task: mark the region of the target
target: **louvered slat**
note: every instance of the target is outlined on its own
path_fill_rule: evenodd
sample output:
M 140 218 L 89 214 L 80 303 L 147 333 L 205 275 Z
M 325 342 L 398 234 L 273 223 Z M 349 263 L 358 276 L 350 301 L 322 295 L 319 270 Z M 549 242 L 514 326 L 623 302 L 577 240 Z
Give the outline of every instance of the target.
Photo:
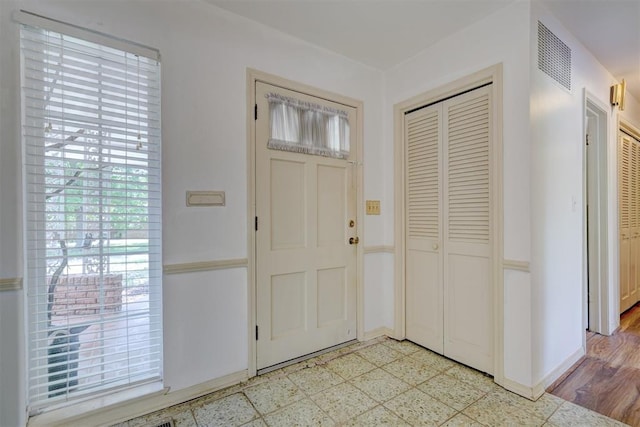
M 619 196 L 620 206 L 620 227 L 627 230 L 630 226 L 630 195 L 629 191 L 630 183 L 630 163 L 631 159 L 630 152 L 631 145 L 629 140 L 625 138 L 622 138 L 620 146 L 620 158 L 619 162 L 620 184 L 620 192 Z
M 638 199 L 637 177 L 639 169 L 638 161 L 640 161 L 639 144 L 631 140 L 630 143 L 630 147 L 629 190 L 629 205 L 630 213 L 629 220 L 631 229 L 638 227 L 638 220 L 637 216 L 638 208 Z
M 440 226 L 439 215 L 439 172 L 438 168 L 439 134 L 438 112 L 434 111 L 426 115 L 422 114 L 407 118 L 407 219 L 408 237 L 427 238 L 438 239 Z
M 633 217 L 631 221 L 631 227 L 634 228 L 640 227 L 640 153 L 640 143 L 634 139 L 629 139 L 629 142 L 632 147 L 633 153 L 631 175 L 629 185 L 631 201 L 632 205 L 630 206 L 631 210 L 631 214 Z
M 447 175 L 448 197 L 448 232 L 450 240 L 461 241 L 488 242 L 490 237 L 489 174 L 489 96 L 485 94 L 449 108 L 447 127 L 449 140 L 448 147 Z

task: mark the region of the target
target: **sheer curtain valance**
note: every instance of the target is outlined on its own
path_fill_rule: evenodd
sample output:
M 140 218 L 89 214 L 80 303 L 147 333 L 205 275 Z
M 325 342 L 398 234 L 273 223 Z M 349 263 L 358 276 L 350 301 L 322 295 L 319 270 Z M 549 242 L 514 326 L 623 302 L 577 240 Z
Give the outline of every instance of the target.
M 348 158 L 349 154 L 350 127 L 347 112 L 340 110 L 304 101 L 274 93 L 266 94 L 269 103 L 270 117 L 270 138 L 268 142 L 268 148 L 272 149 L 344 159 Z

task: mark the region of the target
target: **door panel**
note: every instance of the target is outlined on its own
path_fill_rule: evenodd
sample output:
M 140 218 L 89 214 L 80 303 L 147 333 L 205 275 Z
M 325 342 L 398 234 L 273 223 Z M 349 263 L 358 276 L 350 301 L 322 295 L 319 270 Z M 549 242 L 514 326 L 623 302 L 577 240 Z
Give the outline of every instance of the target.
M 406 201 L 406 334 L 409 339 L 484 372 L 493 373 L 493 296 L 491 262 L 491 178 L 490 169 L 491 147 L 491 93 L 489 87 L 484 87 L 405 115 L 406 161 L 407 168 L 405 180 Z
M 271 311 L 273 315 L 271 319 L 271 339 L 277 339 L 289 335 L 298 333 L 306 329 L 306 298 L 305 291 L 307 287 L 306 273 L 304 272 L 286 274 L 272 275 L 271 280 Z
M 440 273 L 442 268 L 441 255 L 437 252 L 414 250 L 407 250 L 406 257 L 406 335 L 408 339 L 441 354 L 444 352 L 443 341 L 443 299 Z
M 347 308 L 348 310 L 347 297 L 348 293 L 347 286 L 347 277 L 345 268 L 340 268 L 322 269 L 317 272 L 318 311 L 317 322 L 317 327 L 323 327 L 335 322 L 342 322 L 347 320 Z
M 300 248 L 306 247 L 307 233 L 307 219 L 305 201 L 306 184 L 305 179 L 305 166 L 304 162 L 272 158 L 270 167 L 271 221 L 271 249 L 276 250 Z
M 442 201 L 441 184 L 441 148 L 442 144 L 441 121 L 441 108 L 437 105 L 405 115 L 406 152 L 405 156 L 406 172 L 406 225 L 406 334 L 409 339 L 439 353 L 443 352 L 442 260 L 441 241 L 441 207 Z
M 256 236 L 256 315 L 259 331 L 257 345 L 257 368 L 261 369 L 351 340 L 356 338 L 356 245 L 349 245 L 349 237 L 355 237 L 355 227 L 349 227 L 349 220 L 357 221 L 355 173 L 356 122 L 355 109 L 300 93 L 258 82 L 255 87 L 258 116 L 256 123 L 256 215 L 259 221 Z M 269 149 L 270 118 L 268 101 L 265 96 L 270 93 L 347 112 L 351 126 L 350 139 L 351 153 L 347 160 Z
M 317 183 L 318 205 L 317 224 L 318 246 L 322 247 L 326 247 L 334 245 L 343 245 L 348 239 L 346 235 L 348 229 L 345 220 L 347 194 L 348 190 L 346 169 L 342 167 L 319 165 Z
M 446 295 L 444 340 L 444 355 L 484 372 L 493 373 L 492 352 L 493 347 L 492 300 L 493 294 L 486 291 L 490 288 L 490 263 L 487 257 L 470 256 L 466 254 L 456 254 L 449 251 L 448 260 Z
M 445 266 L 444 275 L 444 354 L 484 372 L 493 373 L 493 290 L 491 284 L 491 224 L 490 157 L 491 125 L 490 114 L 491 93 L 488 86 L 445 101 L 442 106 L 444 113 L 443 139 L 446 143 L 443 162 L 446 166 L 444 192 L 445 196 L 444 211 L 445 222 L 444 235 Z
M 631 177 L 629 186 L 631 215 L 630 220 L 630 250 L 629 289 L 629 303 L 635 304 L 638 300 L 638 282 L 640 279 L 640 265 L 637 263 L 640 258 L 640 162 L 640 143 L 631 138 L 628 138 L 631 148 L 631 166 L 630 171 Z
M 618 139 L 618 188 L 619 206 L 620 270 L 620 313 L 626 311 L 640 300 L 640 141 L 620 131 Z

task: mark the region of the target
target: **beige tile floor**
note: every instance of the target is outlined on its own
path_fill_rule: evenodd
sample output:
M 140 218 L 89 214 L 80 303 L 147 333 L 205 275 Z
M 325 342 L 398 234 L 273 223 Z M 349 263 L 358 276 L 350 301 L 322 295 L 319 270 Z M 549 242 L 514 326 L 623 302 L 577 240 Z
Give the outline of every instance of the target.
M 387 337 L 355 344 L 252 379 L 246 382 L 202 397 L 198 399 L 122 423 L 120 427 L 152 426 L 172 418 L 176 427 L 195 426 L 441 426 L 619 426 L 623 424 L 548 394 L 533 402 L 509 392 L 494 384 L 491 378 L 406 341 L 398 342 Z

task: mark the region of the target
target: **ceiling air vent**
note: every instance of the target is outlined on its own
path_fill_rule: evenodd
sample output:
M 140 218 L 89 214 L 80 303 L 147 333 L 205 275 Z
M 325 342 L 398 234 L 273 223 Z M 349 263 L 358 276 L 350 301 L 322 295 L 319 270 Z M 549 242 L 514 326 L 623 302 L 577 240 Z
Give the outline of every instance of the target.
M 538 20 L 538 68 L 552 78 L 569 91 L 571 91 L 571 49 L 542 23 Z

